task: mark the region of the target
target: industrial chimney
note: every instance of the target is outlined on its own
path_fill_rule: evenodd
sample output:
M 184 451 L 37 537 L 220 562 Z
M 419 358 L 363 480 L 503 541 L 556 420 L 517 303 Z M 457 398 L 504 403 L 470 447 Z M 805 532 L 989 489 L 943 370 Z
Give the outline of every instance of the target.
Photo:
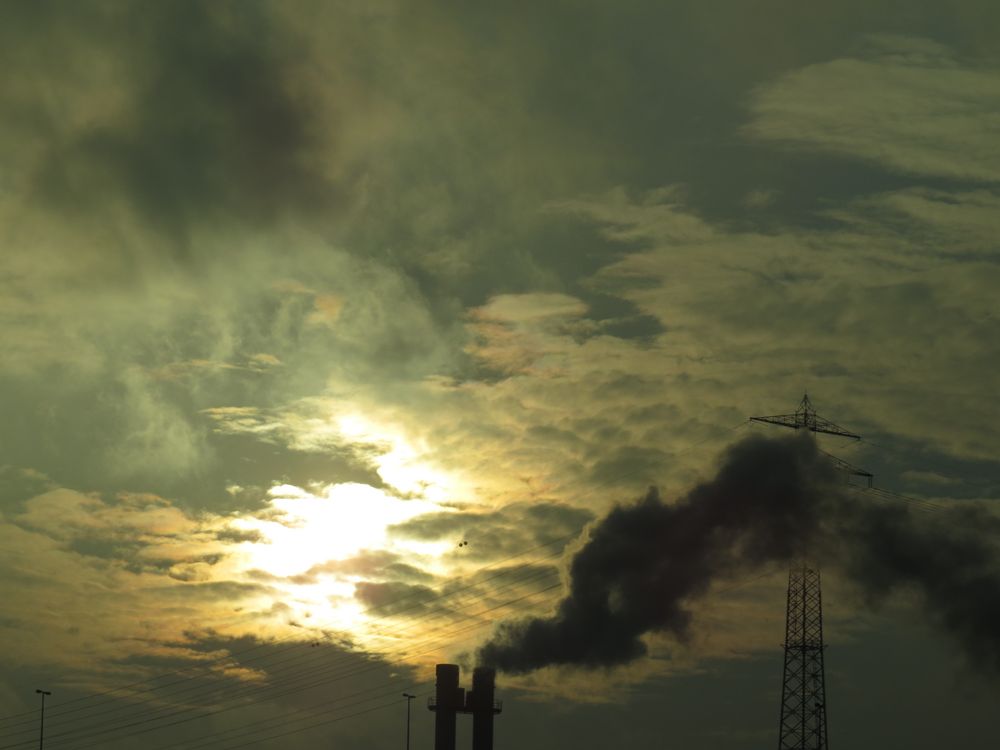
M 429 701 L 428 708 L 436 713 L 434 750 L 456 750 L 456 713 L 473 714 L 473 735 L 472 750 L 493 750 L 493 732 L 494 716 L 502 711 L 502 704 L 495 700 L 495 670 L 480 666 L 474 670 L 472 691 L 467 692 L 459 687 L 459 666 L 451 664 L 438 664 L 436 668 L 436 696 Z
M 493 750 L 494 715 L 500 710 L 495 701 L 495 670 L 487 667 L 475 667 L 473 674 L 472 690 L 468 697 L 468 707 L 473 716 L 473 739 L 472 746 L 473 750 Z
M 437 664 L 436 669 L 436 694 L 434 700 L 428 704 L 431 711 L 436 712 L 435 723 L 435 739 L 434 750 L 455 750 L 456 742 L 456 712 L 464 707 L 464 692 L 459 686 L 459 666 L 452 664 Z

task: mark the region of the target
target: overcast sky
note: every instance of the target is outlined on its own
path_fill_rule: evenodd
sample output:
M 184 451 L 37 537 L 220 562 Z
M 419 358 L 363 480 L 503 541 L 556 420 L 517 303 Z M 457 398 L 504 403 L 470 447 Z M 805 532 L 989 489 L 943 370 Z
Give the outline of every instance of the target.
M 919 499 L 911 513 L 987 512 L 1000 497 L 996 395 L 1000 382 L 1000 14 L 992 1 L 548 0 L 533 3 L 438 0 L 55 2 L 0 1 L 0 717 L 0 750 L 35 746 L 40 688 L 49 689 L 45 747 L 58 748 L 372 748 L 403 747 L 407 691 L 413 693 L 413 748 L 431 747 L 433 664 L 472 661 L 500 620 L 550 613 L 571 583 L 569 563 L 607 512 L 656 488 L 668 506 L 714 472 L 727 445 L 781 428 L 748 425 L 747 416 L 792 412 L 806 390 L 820 414 L 865 436 L 862 442 L 822 438 L 820 448 L 875 473 L 876 485 Z M 730 571 L 690 603 L 690 636 L 653 629 L 641 657 L 608 670 L 560 666 L 498 677 L 497 747 L 525 749 L 620 746 L 745 750 L 777 744 L 787 568 L 780 563 Z M 824 578 L 828 713 L 833 747 L 933 749 L 994 744 L 999 679 L 945 634 L 915 591 L 870 597 L 833 567 Z

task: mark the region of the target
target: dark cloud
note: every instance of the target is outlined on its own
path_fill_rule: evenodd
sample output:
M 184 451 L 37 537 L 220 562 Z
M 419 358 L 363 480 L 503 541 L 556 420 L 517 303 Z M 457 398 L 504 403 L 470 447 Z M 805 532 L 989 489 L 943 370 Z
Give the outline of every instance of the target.
M 274 594 L 274 590 L 267 586 L 261 584 L 232 581 L 213 581 L 211 582 L 186 582 L 180 585 L 162 586 L 151 589 L 166 600 L 182 601 L 189 600 L 193 602 L 206 601 L 214 602 L 219 601 L 237 601 L 253 595 Z
M 225 555 L 217 553 L 158 558 L 149 554 L 150 537 L 135 531 L 113 534 L 103 533 L 99 530 L 90 534 L 73 538 L 66 543 L 66 548 L 79 555 L 107 562 L 133 574 L 152 573 L 164 574 L 176 580 L 187 581 L 203 581 L 210 575 L 208 569 L 224 559 Z
M 360 582 L 355 585 L 355 598 L 364 603 L 367 609 L 375 614 L 383 616 L 404 613 L 411 616 L 440 607 L 429 607 L 439 596 L 438 592 L 427 586 L 397 582 Z
M 985 168 L 993 151 L 971 149 L 966 134 L 982 133 L 991 95 L 969 86 L 998 47 L 995 1 L 826 2 L 714 0 L 521 3 L 274 0 L 38 2 L 6 3 L 0 28 L 0 240 L 1 462 L 40 470 L 52 478 L 0 477 L 3 515 L 53 486 L 100 492 L 152 491 L 189 512 L 257 513 L 268 504 L 268 486 L 355 481 L 383 487 L 363 446 L 297 445 L 295 431 L 265 434 L 304 401 L 317 396 L 297 414 L 327 426 L 325 397 L 365 414 L 395 413 L 393 426 L 427 444 L 441 464 L 508 498 L 523 489 L 560 499 L 576 483 L 681 481 L 703 458 L 676 460 L 691 434 L 700 440 L 734 421 L 733 392 L 752 400 L 818 378 L 833 400 L 892 434 L 934 431 L 950 414 L 950 444 L 871 467 L 880 477 L 917 464 L 901 489 L 979 498 L 998 495 L 989 419 L 978 416 L 996 366 L 989 271 L 966 265 L 971 284 L 956 274 L 960 262 L 990 260 L 997 211 L 933 173 L 902 172 L 884 157 L 902 146 L 944 154 L 945 165 Z M 15 552 L 1 579 L 25 590 L 11 605 L 40 619 L 37 592 L 56 582 L 77 592 L 113 590 L 104 576 L 117 560 L 169 583 L 168 603 L 67 604 L 67 620 L 99 620 L 90 634 L 158 626 L 160 616 L 195 620 L 207 600 L 248 595 L 256 602 L 240 621 L 307 622 L 286 591 L 290 582 L 259 571 L 246 576 L 282 590 L 204 589 L 197 582 L 212 557 L 175 563 L 127 534 L 76 535 L 64 574 Z M 469 510 L 401 525 L 396 534 L 455 542 L 444 564 L 492 560 L 544 544 L 556 551 L 591 520 L 583 511 L 526 503 L 490 514 Z M 525 307 L 532 292 L 559 292 L 582 302 L 578 320 L 544 334 L 544 372 L 511 370 L 470 355 L 469 310 L 502 293 Z M 410 559 L 372 554 L 316 566 L 291 584 L 343 574 L 382 586 L 364 594 L 385 604 L 392 584 L 460 592 Z M 917 79 L 965 81 L 960 89 L 894 85 L 895 63 L 872 64 L 869 33 L 929 38 L 950 49 L 948 66 L 916 70 Z M 628 211 L 640 208 L 669 225 L 656 188 L 680 182 L 677 216 L 705 222 L 711 236 L 688 243 L 629 224 Z M 494 604 L 504 587 L 558 571 L 540 564 L 473 581 L 466 595 Z M 880 202 L 855 211 L 857 198 L 917 186 L 937 189 L 889 217 Z M 359 748 L 395 742 L 397 725 L 381 721 L 366 737 L 302 737 L 302 743 Z M 206 415 L 211 408 L 256 409 L 262 432 L 224 433 Z M 566 744 L 607 744 L 631 716 L 592 713 L 593 734 Z M 512 720 L 510 740 L 524 749 L 544 743 L 554 727 L 548 707 L 537 712 L 535 738 Z M 737 575 L 754 561 L 731 560 L 709 539 L 710 577 Z M 662 274 L 640 264 L 617 276 L 608 266 L 662 248 Z M 901 551 L 899 560 L 867 559 L 865 567 L 931 576 Z M 89 635 L 70 647 L 37 646 L 36 655 L 101 654 Z M 209 550 L 260 539 L 205 529 Z M 28 621 L 8 638 L 17 652 L 46 630 Z M 973 616 L 959 602 L 937 601 L 945 625 Z M 604 203 L 617 219 L 564 208 L 576 199 Z M 868 517 L 871 537 L 889 540 L 897 522 Z M 640 504 L 650 525 L 668 524 L 652 498 Z M 768 101 L 770 137 L 749 127 Z M 824 148 L 831 134 L 854 138 L 852 148 Z M 669 622 L 680 633 L 687 603 L 681 599 Z M 706 746 L 690 712 L 687 741 Z M 455 378 L 448 397 L 422 387 Z M 987 458 L 977 463 L 947 460 L 947 451 Z M 98 577 L 70 578 L 81 559 Z M 990 218 L 971 234 L 973 205 Z M 572 500 L 607 509 L 598 492 Z M 983 310 L 960 316 L 955 310 L 978 299 Z M 926 224 L 954 203 L 948 223 Z M 663 703 L 645 694 L 636 710 Z M 873 600 L 896 586 L 872 585 Z M 709 745 L 744 746 L 729 736 Z M 941 545 L 956 557 L 964 542 Z M 987 629 L 969 627 L 970 643 Z
M 10 512 L 18 510 L 23 506 L 24 501 L 53 487 L 50 480 L 39 472 L 10 465 L 0 465 L 0 512 Z
M 383 580 L 413 584 L 432 582 L 436 577 L 404 561 L 400 555 L 386 550 L 365 550 L 352 557 L 341 560 L 331 560 L 314 566 L 304 573 L 290 578 L 292 582 L 301 584 L 314 583 L 324 574 L 362 576 L 368 579 Z
M 469 542 L 453 551 L 454 555 L 480 560 L 504 557 L 511 553 L 568 541 L 580 531 L 593 517 L 589 511 L 561 503 L 545 502 L 531 503 L 517 502 L 492 512 L 464 511 L 426 514 L 390 527 L 390 532 L 401 537 L 422 540 L 454 539 L 455 543 Z
M 560 571 L 558 565 L 539 562 L 529 562 L 487 568 L 477 572 L 466 578 L 453 579 L 442 586 L 442 595 L 455 597 L 455 605 L 487 602 L 492 606 L 535 592 L 544 584 L 553 583 L 559 580 Z
M 848 574 L 860 587 L 870 602 L 878 603 L 896 590 L 912 589 L 919 593 L 930 620 L 958 641 L 974 667 L 994 676 L 1000 673 L 1000 562 L 996 540 L 1000 531 L 1000 519 L 979 509 L 960 509 L 941 514 L 944 518 L 917 517 L 905 507 L 861 507 L 858 503 L 845 531 L 857 535 L 849 541 L 851 553 L 840 561 Z
M 595 483 L 600 484 L 617 481 L 624 477 L 633 478 L 637 481 L 647 482 L 655 479 L 662 471 L 667 455 L 664 451 L 654 447 L 633 445 L 614 448 L 606 452 L 593 465 L 590 470 L 590 479 Z M 594 452 L 598 451 L 595 445 Z
M 913 587 L 920 593 L 929 616 L 962 644 L 973 663 L 1000 674 L 1000 554 L 991 538 L 1000 524 L 995 517 L 971 511 L 949 513 L 942 519 L 915 518 L 904 508 L 878 506 L 843 489 L 843 480 L 807 435 L 777 440 L 752 436 L 730 448 L 715 478 L 697 486 L 676 504 L 666 505 L 653 490 L 635 506 L 617 506 L 591 530 L 589 541 L 572 559 L 570 589 L 552 617 L 505 621 L 477 654 L 481 661 L 511 672 L 525 672 L 554 663 L 599 668 L 624 663 L 646 654 L 643 634 L 664 631 L 683 641 L 690 637 L 693 602 L 707 593 L 714 582 L 772 563 L 786 563 L 810 554 L 840 567 L 875 602 L 893 592 Z
M 886 31 L 943 39 L 970 54 L 989 55 L 990 44 L 980 25 L 990 26 L 992 14 L 987 2 L 964 2 L 962 13 L 945 13 L 931 0 L 910 3 L 902 15 L 892 3 L 864 3 L 857 0 L 804 9 L 786 0 L 770 0 L 764 6 L 752 8 L 724 0 L 688 0 L 667 5 L 637 1 L 609 7 L 563 2 L 514 9 L 475 7 L 453 8 L 457 20 L 481 47 L 481 54 L 506 56 L 511 82 L 528 112 L 563 123 L 566 142 L 589 146 L 607 184 L 662 185 L 664 173 L 689 186 L 690 202 L 707 215 L 730 221 L 758 218 L 742 205 L 748 192 L 764 184 L 781 188 L 781 199 L 773 209 L 785 219 L 804 220 L 802 208 L 815 209 L 817 201 L 833 193 L 845 195 L 888 184 L 884 170 L 865 171 L 807 153 L 780 154 L 734 136 L 745 116 L 746 92 L 788 71 L 828 60 L 857 45 L 863 33 Z
M 260 531 L 253 529 L 247 529 L 227 528 L 217 532 L 215 536 L 220 541 L 239 544 L 244 542 L 261 543 L 265 541 L 264 535 Z
M 706 592 L 715 577 L 736 570 L 745 554 L 748 563 L 788 558 L 801 550 L 796 547 L 796 531 L 815 533 L 820 520 L 812 506 L 831 485 L 831 471 L 806 441 L 771 442 L 760 439 L 737 445 L 714 481 L 696 488 L 678 505 L 665 505 L 654 490 L 635 506 L 618 506 L 592 530 L 587 545 L 572 559 L 570 592 L 551 619 L 532 619 L 501 624 L 495 637 L 480 649 L 479 660 L 507 671 L 526 671 L 548 664 L 574 664 L 592 667 L 620 664 L 645 654 L 641 635 L 651 630 L 665 630 L 685 639 L 692 616 L 686 601 Z M 805 493 L 813 496 L 813 503 L 800 502 Z
M 175 491 L 182 489 L 185 500 L 201 507 L 248 510 L 266 507 L 265 490 L 277 481 L 301 487 L 342 482 L 361 482 L 380 488 L 384 484 L 371 465 L 369 458 L 348 446 L 325 446 L 323 450 L 297 450 L 273 441 L 250 435 L 230 435 L 215 432 L 205 440 L 210 448 L 210 462 L 197 477 L 176 480 Z M 235 494 L 224 491 L 234 484 L 243 489 Z
M 61 138 L 49 137 L 33 180 L 37 194 L 64 217 L 106 213 L 107 206 L 123 199 L 143 222 L 162 230 L 186 256 L 195 252 L 187 243 L 192 226 L 207 221 L 258 225 L 288 212 L 330 211 L 335 208 L 334 190 L 318 169 L 317 153 L 336 129 L 331 122 L 321 124 L 309 95 L 296 91 L 295 70 L 304 63 L 295 40 L 262 2 L 205 4 L 183 1 L 144 9 L 129 3 L 89 4 L 72 9 L 78 30 L 71 48 L 59 47 L 64 9 L 51 5 L 29 14 L 16 14 L 7 26 L 21 45 L 53 51 L 68 66 L 102 63 L 110 52 L 117 64 L 105 67 L 115 73 L 116 95 L 106 112 L 70 132 L 53 122 L 61 113 L 37 100 L 29 118 L 42 124 L 40 133 L 62 131 Z M 60 76 L 65 86 L 77 73 L 70 68 Z
M 887 485 L 889 489 L 967 499 L 1000 499 L 1000 460 L 963 456 L 943 450 L 934 440 L 918 440 L 901 435 L 871 434 L 871 442 L 862 446 L 864 454 L 860 461 L 878 477 L 893 477 L 898 486 Z
M 64 701 L 89 710 L 71 710 L 62 715 L 58 706 L 46 718 L 46 737 L 64 741 L 69 735 L 105 746 L 135 744 L 137 728 L 141 737 L 154 737 L 157 744 L 177 746 L 202 742 L 209 731 L 217 742 L 253 741 L 271 749 L 281 747 L 281 740 L 269 740 L 272 734 L 283 737 L 290 727 L 299 731 L 310 722 L 329 718 L 331 708 L 337 710 L 360 694 L 383 696 L 413 689 L 416 682 L 413 671 L 352 650 L 350 645 L 325 638 L 291 643 L 275 643 L 248 637 L 233 638 L 211 631 L 189 631 L 181 638 L 154 643 L 155 653 L 120 658 L 115 665 L 119 673 L 140 681 L 136 690 L 102 691 L 99 697 L 61 681 L 38 683 L 56 686 Z M 323 737 L 346 747 L 355 747 L 352 731 L 337 724 L 323 725 Z
M 202 385 L 192 394 L 163 383 L 153 383 L 144 406 L 137 404 L 131 393 L 109 373 L 109 381 L 66 384 L 61 374 L 42 382 L 0 377 L 1 399 L 9 414 L 4 460 L 16 466 L 42 468 L 50 477 L 28 469 L 11 467 L 0 483 L 0 502 L 12 507 L 31 496 L 30 488 L 42 488 L 47 482 L 110 494 L 122 490 L 149 492 L 173 498 L 178 506 L 222 513 L 259 510 L 267 506 L 266 491 L 275 481 L 303 486 L 357 480 L 378 487 L 384 485 L 370 463 L 369 456 L 350 446 L 324 446 L 324 450 L 295 450 L 268 435 L 223 433 L 208 415 L 196 412 L 205 405 L 223 406 L 237 394 L 259 403 L 270 398 L 260 393 L 243 393 L 233 378 L 225 378 L 207 388 Z M 226 491 L 236 485 L 240 492 Z

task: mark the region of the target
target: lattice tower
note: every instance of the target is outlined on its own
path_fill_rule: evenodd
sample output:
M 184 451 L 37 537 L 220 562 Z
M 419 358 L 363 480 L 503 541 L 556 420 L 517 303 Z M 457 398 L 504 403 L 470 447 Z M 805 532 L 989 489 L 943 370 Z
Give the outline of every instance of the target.
M 806 561 L 799 561 L 790 567 L 786 609 L 786 630 L 778 750 L 828 750 L 828 730 L 825 688 L 822 602 L 819 567 Z M 794 413 L 751 418 L 750 421 L 858 440 L 862 437 L 818 415 L 806 393 Z M 872 475 L 828 454 L 835 466 L 850 475 L 863 477 L 871 487 Z
M 778 750 L 828 750 L 824 663 L 822 601 L 819 569 L 802 563 L 792 567 L 789 572 L 787 599 L 783 677 Z

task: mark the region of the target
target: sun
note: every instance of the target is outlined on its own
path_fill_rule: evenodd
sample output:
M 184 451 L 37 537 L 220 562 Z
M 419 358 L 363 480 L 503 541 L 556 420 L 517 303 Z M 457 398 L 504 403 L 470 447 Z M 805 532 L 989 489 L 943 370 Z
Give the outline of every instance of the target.
M 329 484 L 313 491 L 287 484 L 273 486 L 269 492 L 269 512 L 260 516 L 241 519 L 233 524 L 238 529 L 256 534 L 259 541 L 246 545 L 247 563 L 251 567 L 277 577 L 287 578 L 304 574 L 316 565 L 333 560 L 344 560 L 364 550 L 386 549 L 398 544 L 388 536 L 388 528 L 422 514 L 442 510 L 436 503 L 418 499 L 405 499 L 389 494 L 385 490 L 361 483 Z
M 353 637 L 362 636 L 370 619 L 354 594 L 355 583 L 372 579 L 343 563 L 363 553 L 386 553 L 435 576 L 446 573 L 446 557 L 453 545 L 451 540 L 425 542 L 392 536 L 391 527 L 424 514 L 452 511 L 445 503 L 457 491 L 458 479 L 423 459 L 429 451 L 394 431 L 354 413 L 314 422 L 309 428 L 323 431 L 325 440 L 333 431 L 342 442 L 366 447 L 370 461 L 383 483 L 380 487 L 358 482 L 335 482 L 302 487 L 286 483 L 276 484 L 267 491 L 267 509 L 232 520 L 231 527 L 247 534 L 247 541 L 241 543 L 232 562 L 248 580 L 265 580 L 280 598 L 281 619 L 286 624 L 350 631 Z

